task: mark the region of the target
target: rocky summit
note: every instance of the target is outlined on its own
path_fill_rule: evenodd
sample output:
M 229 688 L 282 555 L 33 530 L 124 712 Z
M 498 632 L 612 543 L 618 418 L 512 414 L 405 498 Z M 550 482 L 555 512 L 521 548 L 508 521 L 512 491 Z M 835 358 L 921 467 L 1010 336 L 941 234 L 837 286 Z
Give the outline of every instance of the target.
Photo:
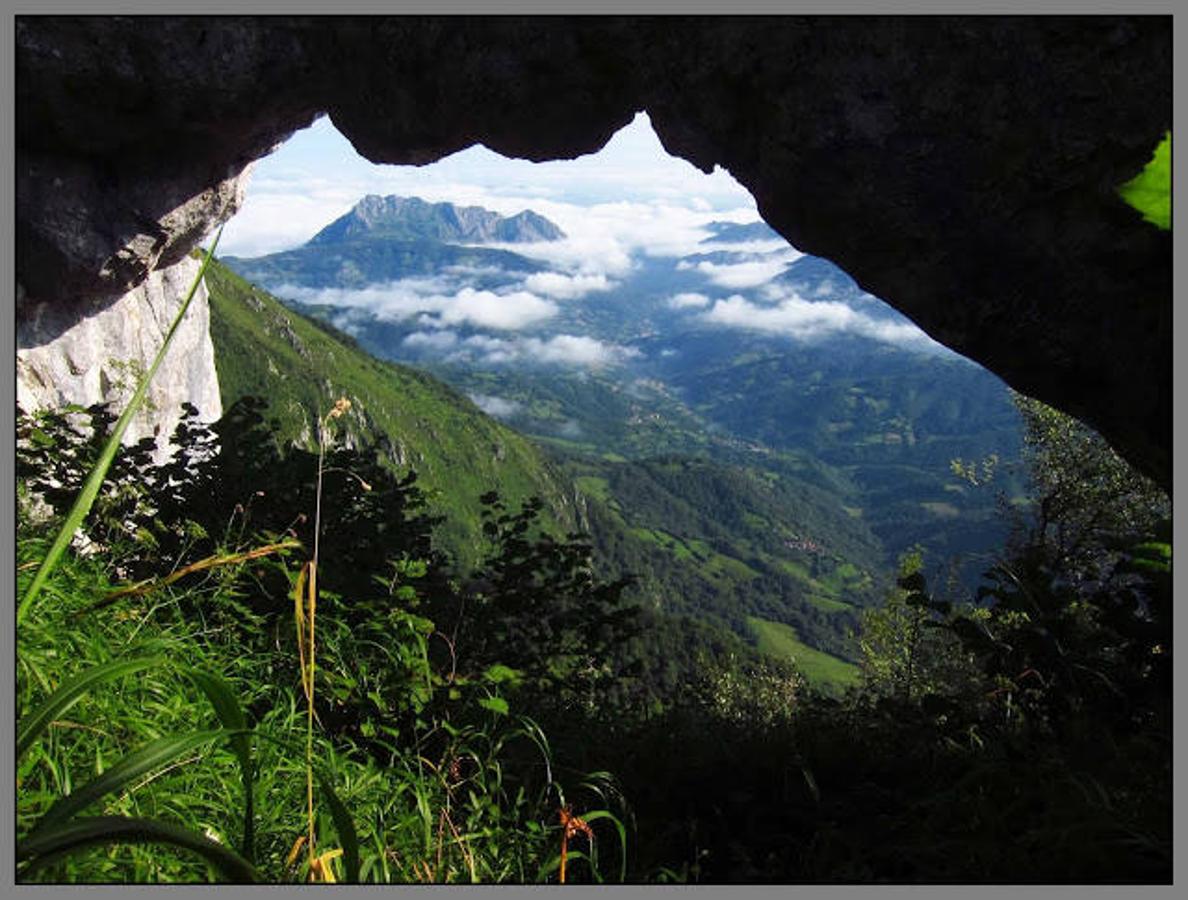
M 340 243 L 362 238 L 381 237 L 389 239 L 430 239 L 448 243 L 527 243 L 558 240 L 565 237 L 565 233 L 548 219 L 527 209 L 509 218 L 478 206 L 460 207 L 448 202 L 432 203 L 413 197 L 367 195 L 345 215 L 323 229 L 310 240 L 310 246 Z

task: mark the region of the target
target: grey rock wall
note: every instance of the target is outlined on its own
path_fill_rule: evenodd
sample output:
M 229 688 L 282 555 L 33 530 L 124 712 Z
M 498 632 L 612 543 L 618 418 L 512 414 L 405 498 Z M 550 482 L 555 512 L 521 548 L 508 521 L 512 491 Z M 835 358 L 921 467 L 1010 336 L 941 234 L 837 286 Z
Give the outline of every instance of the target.
M 111 402 L 118 413 L 124 409 L 140 376 L 150 365 L 200 268 L 200 261 L 187 256 L 170 267 L 152 272 L 141 284 L 112 303 L 77 319 L 63 316 L 61 306 L 45 302 L 28 304 L 17 329 L 17 403 L 29 413 L 38 409 Z M 166 355 L 151 384 L 145 404 L 124 435 L 128 444 L 150 435 L 157 437 L 158 460 L 169 453 L 168 439 L 181 417 L 183 401 L 198 407 L 200 420 L 210 422 L 220 418 L 222 410 L 209 327 L 210 313 L 206 283 L 200 285 Z

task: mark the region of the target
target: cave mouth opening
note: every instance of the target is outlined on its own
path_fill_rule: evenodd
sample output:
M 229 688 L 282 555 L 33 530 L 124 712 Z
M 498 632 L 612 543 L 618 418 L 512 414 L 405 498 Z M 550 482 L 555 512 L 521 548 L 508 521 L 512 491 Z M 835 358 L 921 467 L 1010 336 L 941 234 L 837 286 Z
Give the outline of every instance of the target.
M 289 282 L 272 272 L 262 285 L 286 300 L 346 310 L 337 323 L 353 334 L 364 316 L 427 325 L 442 333 L 432 341 L 419 337 L 403 346 L 415 361 L 450 343 L 448 325 L 457 324 L 489 338 L 554 331 L 561 325 L 592 326 L 582 308 L 596 310 L 601 302 L 663 308 L 668 326 L 750 331 L 796 346 L 847 333 L 913 351 L 956 356 L 892 307 L 860 289 L 843 270 L 824 260 L 813 261 L 765 224 L 752 194 L 719 166 L 708 174 L 666 151 L 642 110 L 598 151 L 569 160 L 538 162 L 508 158 L 477 144 L 424 166 L 379 165 L 362 158 L 325 115 L 255 164 L 242 207 L 224 228 L 219 255 L 239 259 L 296 251 L 367 197 L 399 197 L 460 208 L 477 207 L 509 218 L 529 210 L 558 225 L 561 235 L 547 241 L 520 234 L 514 240 L 449 238 L 452 243 L 479 243 L 526 258 L 543 272 L 508 271 L 505 278 L 453 266 L 454 280 L 425 283 L 423 270 L 408 279 L 353 272 Z M 498 296 L 504 315 L 482 310 L 471 293 L 469 308 L 458 295 L 480 284 Z M 642 331 L 656 331 L 654 317 L 643 316 Z M 638 346 L 618 349 L 636 355 Z
M 324 116 L 256 164 L 240 211 L 226 226 L 218 251 L 229 266 L 292 306 L 343 331 L 377 357 L 426 369 L 469 397 L 482 411 L 559 452 L 626 461 L 680 455 L 717 459 L 759 470 L 775 468 L 835 495 L 846 516 L 877 536 L 886 550 L 881 576 L 916 542 L 928 545 L 939 572 L 957 554 L 971 583 L 1004 537 L 993 491 L 976 490 L 950 467 L 954 459 L 980 464 L 992 455 L 1007 464 L 1020 454 L 1019 421 L 1006 387 L 995 375 L 934 341 L 901 313 L 861 289 L 841 268 L 800 252 L 765 224 L 752 195 L 720 167 L 709 175 L 667 152 L 642 111 L 594 154 L 547 162 L 509 159 L 478 144 L 423 166 L 377 165 L 363 158 Z M 559 229 L 560 237 L 525 231 L 491 241 L 457 237 L 473 206 L 513 221 L 527 211 Z M 820 563 L 821 536 L 796 533 L 786 546 L 803 554 L 807 578 L 835 577 L 820 607 L 837 613 L 832 594 L 863 582 Z M 407 250 L 387 270 L 347 246 L 370 229 Z M 1003 477 L 997 486 L 1019 498 L 1021 480 Z M 398 231 L 383 233 L 385 215 L 399 220 Z M 683 553 L 680 535 L 668 535 L 672 553 Z M 309 263 L 338 253 L 333 267 Z M 640 529 L 663 532 L 661 522 Z

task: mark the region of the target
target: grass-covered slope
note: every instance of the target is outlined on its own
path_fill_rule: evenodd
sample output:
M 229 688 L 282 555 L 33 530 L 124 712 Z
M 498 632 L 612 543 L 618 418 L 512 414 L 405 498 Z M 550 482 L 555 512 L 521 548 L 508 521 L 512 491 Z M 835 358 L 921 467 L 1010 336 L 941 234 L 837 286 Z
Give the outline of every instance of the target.
M 315 446 L 318 416 L 324 416 L 338 397 L 347 396 L 353 403 L 345 425 L 349 441 L 379 440 L 393 465 L 413 467 L 437 510 L 447 518 L 440 528 L 446 548 L 464 561 L 473 561 L 480 545 L 480 495 L 495 488 L 512 503 L 536 494 L 543 498 L 552 521 L 563 528 L 573 528 L 574 506 L 559 475 L 528 440 L 483 414 L 470 400 L 428 375 L 376 359 L 357 347 L 351 338 L 296 313 L 214 260 L 205 277 L 210 294 L 211 330 L 223 406 L 249 395 L 266 399 L 280 440 L 310 448 Z
M 756 616 L 794 626 L 803 639 L 817 648 L 843 654 L 851 652 L 846 635 L 856 626 L 860 608 L 877 602 L 885 586 L 880 583 L 885 562 L 879 543 L 862 522 L 846 514 L 834 496 L 811 485 L 762 470 L 723 465 L 706 460 L 672 457 L 620 462 L 567 456 L 562 463 L 585 498 L 589 523 L 600 557 L 610 566 L 638 576 L 636 588 L 647 606 L 712 621 L 751 641 L 755 637 L 746 617 Z
M 755 617 L 748 617 L 748 622 L 757 638 L 757 645 L 760 652 L 791 663 L 799 670 L 809 684 L 828 691 L 841 689 L 857 685 L 860 680 L 860 670 L 857 666 L 809 646 L 801 641 L 797 632 L 792 626 Z

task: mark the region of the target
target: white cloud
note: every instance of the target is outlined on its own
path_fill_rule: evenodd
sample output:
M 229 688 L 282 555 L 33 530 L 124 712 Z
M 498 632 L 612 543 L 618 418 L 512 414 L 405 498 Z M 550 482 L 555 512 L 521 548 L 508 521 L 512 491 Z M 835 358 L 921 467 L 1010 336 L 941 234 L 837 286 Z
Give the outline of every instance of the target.
M 767 255 L 787 250 L 789 246 L 783 239 L 771 239 L 737 242 L 723 242 L 715 241 L 708 243 L 703 242 L 701 248 L 702 252 L 724 251 L 733 253 L 759 255 Z
M 403 339 L 402 344 L 414 348 L 423 348 L 434 351 L 443 352 L 452 349 L 458 342 L 457 333 L 448 331 L 420 332 L 414 332 L 408 335 Z
M 519 336 L 507 338 L 478 334 L 461 341 L 448 359 L 471 361 L 494 365 L 516 362 L 560 365 L 581 368 L 600 368 L 639 355 L 638 350 L 584 336 L 564 334 L 545 338 Z
M 447 302 L 440 314 L 439 321 L 445 325 L 471 324 L 475 326 L 503 330 L 518 330 L 544 321 L 555 316 L 558 311 L 556 304 L 525 291 L 499 295 L 489 291 L 477 291 L 471 288 L 465 288 Z
M 558 335 L 546 340 L 528 339 L 524 343 L 529 346 L 529 352 L 543 362 L 551 362 L 588 367 L 599 367 L 636 354 L 620 346 L 603 342 L 587 336 L 565 335 Z
M 366 310 L 382 321 L 403 321 L 414 318 L 424 327 L 437 328 L 466 325 L 497 330 L 518 330 L 540 324 L 556 315 L 559 307 L 553 302 L 526 291 L 501 293 L 464 287 L 451 293 L 441 293 L 442 288 L 451 289 L 455 286 L 441 278 L 419 278 L 395 281 L 359 289 L 314 289 L 291 285 L 280 286 L 274 291 L 280 296 L 306 303 Z
M 464 278 L 503 276 L 507 271 L 497 266 L 479 266 L 459 264 L 447 266 L 442 269 L 443 273 Z
M 678 268 L 692 268 L 706 276 L 710 282 L 719 286 L 736 290 L 757 287 L 766 283 L 784 271 L 788 265 L 804 255 L 790 247 L 782 251 L 762 258 L 735 263 L 714 263 L 706 260 L 695 264 L 681 263 Z
M 759 306 L 737 294 L 722 300 L 718 300 L 711 309 L 700 315 L 703 321 L 722 326 L 787 335 L 802 340 L 819 339 L 835 333 L 849 332 L 889 343 L 915 345 L 921 349 L 940 347 L 922 331 L 912 324 L 877 320 L 856 311 L 843 303 L 834 301 L 818 302 L 808 301 L 794 295 L 783 300 L 774 306 Z
M 459 360 L 472 361 L 477 357 L 489 364 L 501 364 L 514 361 L 519 355 L 516 342 L 487 335 L 474 335 L 464 340 L 460 349 L 448 357 L 451 360 Z
M 318 289 L 296 285 L 284 284 L 273 288 L 273 293 L 281 297 L 312 305 L 322 305 L 366 311 L 378 318 L 388 321 L 399 321 L 429 310 L 438 311 L 444 304 L 445 297 L 432 298 L 417 291 L 416 286 L 397 281 L 359 289 L 330 288 Z
M 506 419 L 512 417 L 522 410 L 523 406 L 520 402 L 496 396 L 472 393 L 467 396 L 486 414 L 496 418 Z
M 616 286 L 616 283 L 610 280 L 603 274 L 581 274 L 569 275 L 551 272 L 543 272 L 530 275 L 524 281 L 524 286 L 527 290 L 559 299 L 576 299 L 589 293 L 607 291 Z
M 702 294 L 690 292 L 676 294 L 667 301 L 667 305 L 673 309 L 702 308 L 708 306 L 710 302 L 710 298 Z
M 583 430 L 579 422 L 570 418 L 564 422 L 558 429 L 558 434 L 568 438 L 577 438 L 582 436 Z
M 564 224 L 554 215 L 545 215 L 566 230 L 567 237 L 559 241 L 530 244 L 513 244 L 493 245 L 577 274 L 600 275 L 607 277 L 624 276 L 633 269 L 632 248 L 610 231 L 601 231 L 587 223 L 576 230 Z

